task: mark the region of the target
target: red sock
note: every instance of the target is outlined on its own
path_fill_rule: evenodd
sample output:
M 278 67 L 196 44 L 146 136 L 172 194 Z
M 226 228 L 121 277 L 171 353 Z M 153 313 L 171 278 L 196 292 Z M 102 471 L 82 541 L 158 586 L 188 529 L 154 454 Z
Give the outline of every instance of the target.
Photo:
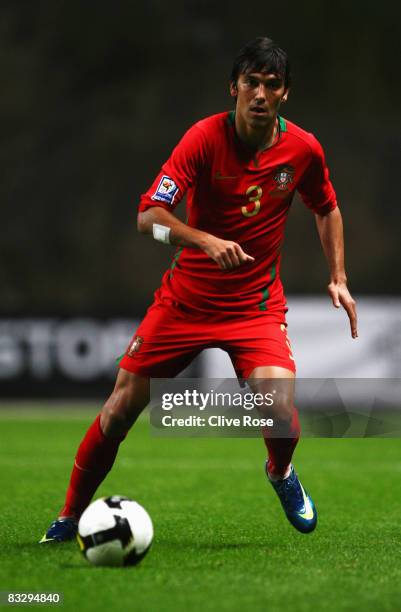
M 100 424 L 100 416 L 99 414 L 88 430 L 79 447 L 75 459 L 66 496 L 65 504 L 58 516 L 72 516 L 79 518 L 83 511 L 89 504 L 95 492 L 110 470 L 114 462 L 120 444 L 125 436 L 117 438 L 112 438 L 106 437 L 102 431 Z
M 300 436 L 300 426 L 297 409 L 294 409 L 293 417 L 289 429 L 288 437 L 284 438 L 280 438 L 268 437 L 267 430 L 263 430 L 264 440 L 266 446 L 268 450 L 268 457 L 267 470 L 270 474 L 278 476 L 283 476 L 291 462 L 292 456 Z

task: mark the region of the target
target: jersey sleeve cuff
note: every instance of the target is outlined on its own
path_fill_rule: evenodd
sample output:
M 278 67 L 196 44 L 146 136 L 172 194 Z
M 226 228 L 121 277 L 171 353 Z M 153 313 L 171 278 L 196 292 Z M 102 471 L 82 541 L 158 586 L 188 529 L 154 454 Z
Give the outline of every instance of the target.
M 155 207 L 159 207 L 164 209 L 172 213 L 172 209 L 170 205 L 161 201 L 152 200 L 151 198 L 147 198 L 142 200 L 141 200 L 138 207 L 138 212 L 145 212 L 149 209 Z
M 325 216 L 327 215 L 334 210 L 337 206 L 337 201 L 335 200 L 327 203 L 323 205 L 316 207 L 313 208 L 313 211 L 320 216 Z

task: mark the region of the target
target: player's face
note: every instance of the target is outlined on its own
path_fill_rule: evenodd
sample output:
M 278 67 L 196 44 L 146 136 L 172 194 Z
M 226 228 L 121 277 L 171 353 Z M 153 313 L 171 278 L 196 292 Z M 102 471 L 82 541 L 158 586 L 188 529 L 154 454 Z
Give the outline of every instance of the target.
M 285 87 L 282 77 L 274 73 L 256 72 L 251 72 L 240 75 L 236 85 L 231 84 L 230 88 L 230 92 L 233 97 L 237 97 L 236 113 L 240 115 L 241 119 L 251 127 L 258 128 L 269 125 L 276 117 L 279 109 L 282 102 L 286 101 L 288 94 L 288 88 Z

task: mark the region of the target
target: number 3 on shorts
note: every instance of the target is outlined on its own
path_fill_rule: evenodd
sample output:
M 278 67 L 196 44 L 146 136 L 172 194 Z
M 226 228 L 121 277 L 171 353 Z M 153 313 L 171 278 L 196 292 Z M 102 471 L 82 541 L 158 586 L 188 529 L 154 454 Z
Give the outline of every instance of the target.
M 252 217 L 259 213 L 261 206 L 260 197 L 261 199 L 263 191 L 261 187 L 257 185 L 253 185 L 248 188 L 246 192 L 246 196 L 248 196 L 248 200 L 249 204 L 241 207 L 241 211 L 244 217 Z M 253 204 L 253 207 L 249 206 L 251 205 Z

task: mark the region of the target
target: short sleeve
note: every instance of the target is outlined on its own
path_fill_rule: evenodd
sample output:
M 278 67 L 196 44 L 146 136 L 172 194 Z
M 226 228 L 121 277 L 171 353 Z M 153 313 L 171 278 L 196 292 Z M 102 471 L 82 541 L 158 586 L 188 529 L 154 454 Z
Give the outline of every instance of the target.
M 336 208 L 337 204 L 335 191 L 329 177 L 329 171 L 327 167 L 323 150 L 319 142 L 313 136 L 312 147 L 312 153 L 311 160 L 302 177 L 297 187 L 299 193 L 305 205 L 317 214 L 324 216 Z
M 157 206 L 162 207 L 169 211 L 173 211 L 185 194 L 188 188 L 193 185 L 201 169 L 206 162 L 207 154 L 207 145 L 206 138 L 202 130 L 197 125 L 193 125 L 185 134 L 173 151 L 170 157 L 163 165 L 151 186 L 141 197 L 138 211 L 143 212 L 153 206 Z

